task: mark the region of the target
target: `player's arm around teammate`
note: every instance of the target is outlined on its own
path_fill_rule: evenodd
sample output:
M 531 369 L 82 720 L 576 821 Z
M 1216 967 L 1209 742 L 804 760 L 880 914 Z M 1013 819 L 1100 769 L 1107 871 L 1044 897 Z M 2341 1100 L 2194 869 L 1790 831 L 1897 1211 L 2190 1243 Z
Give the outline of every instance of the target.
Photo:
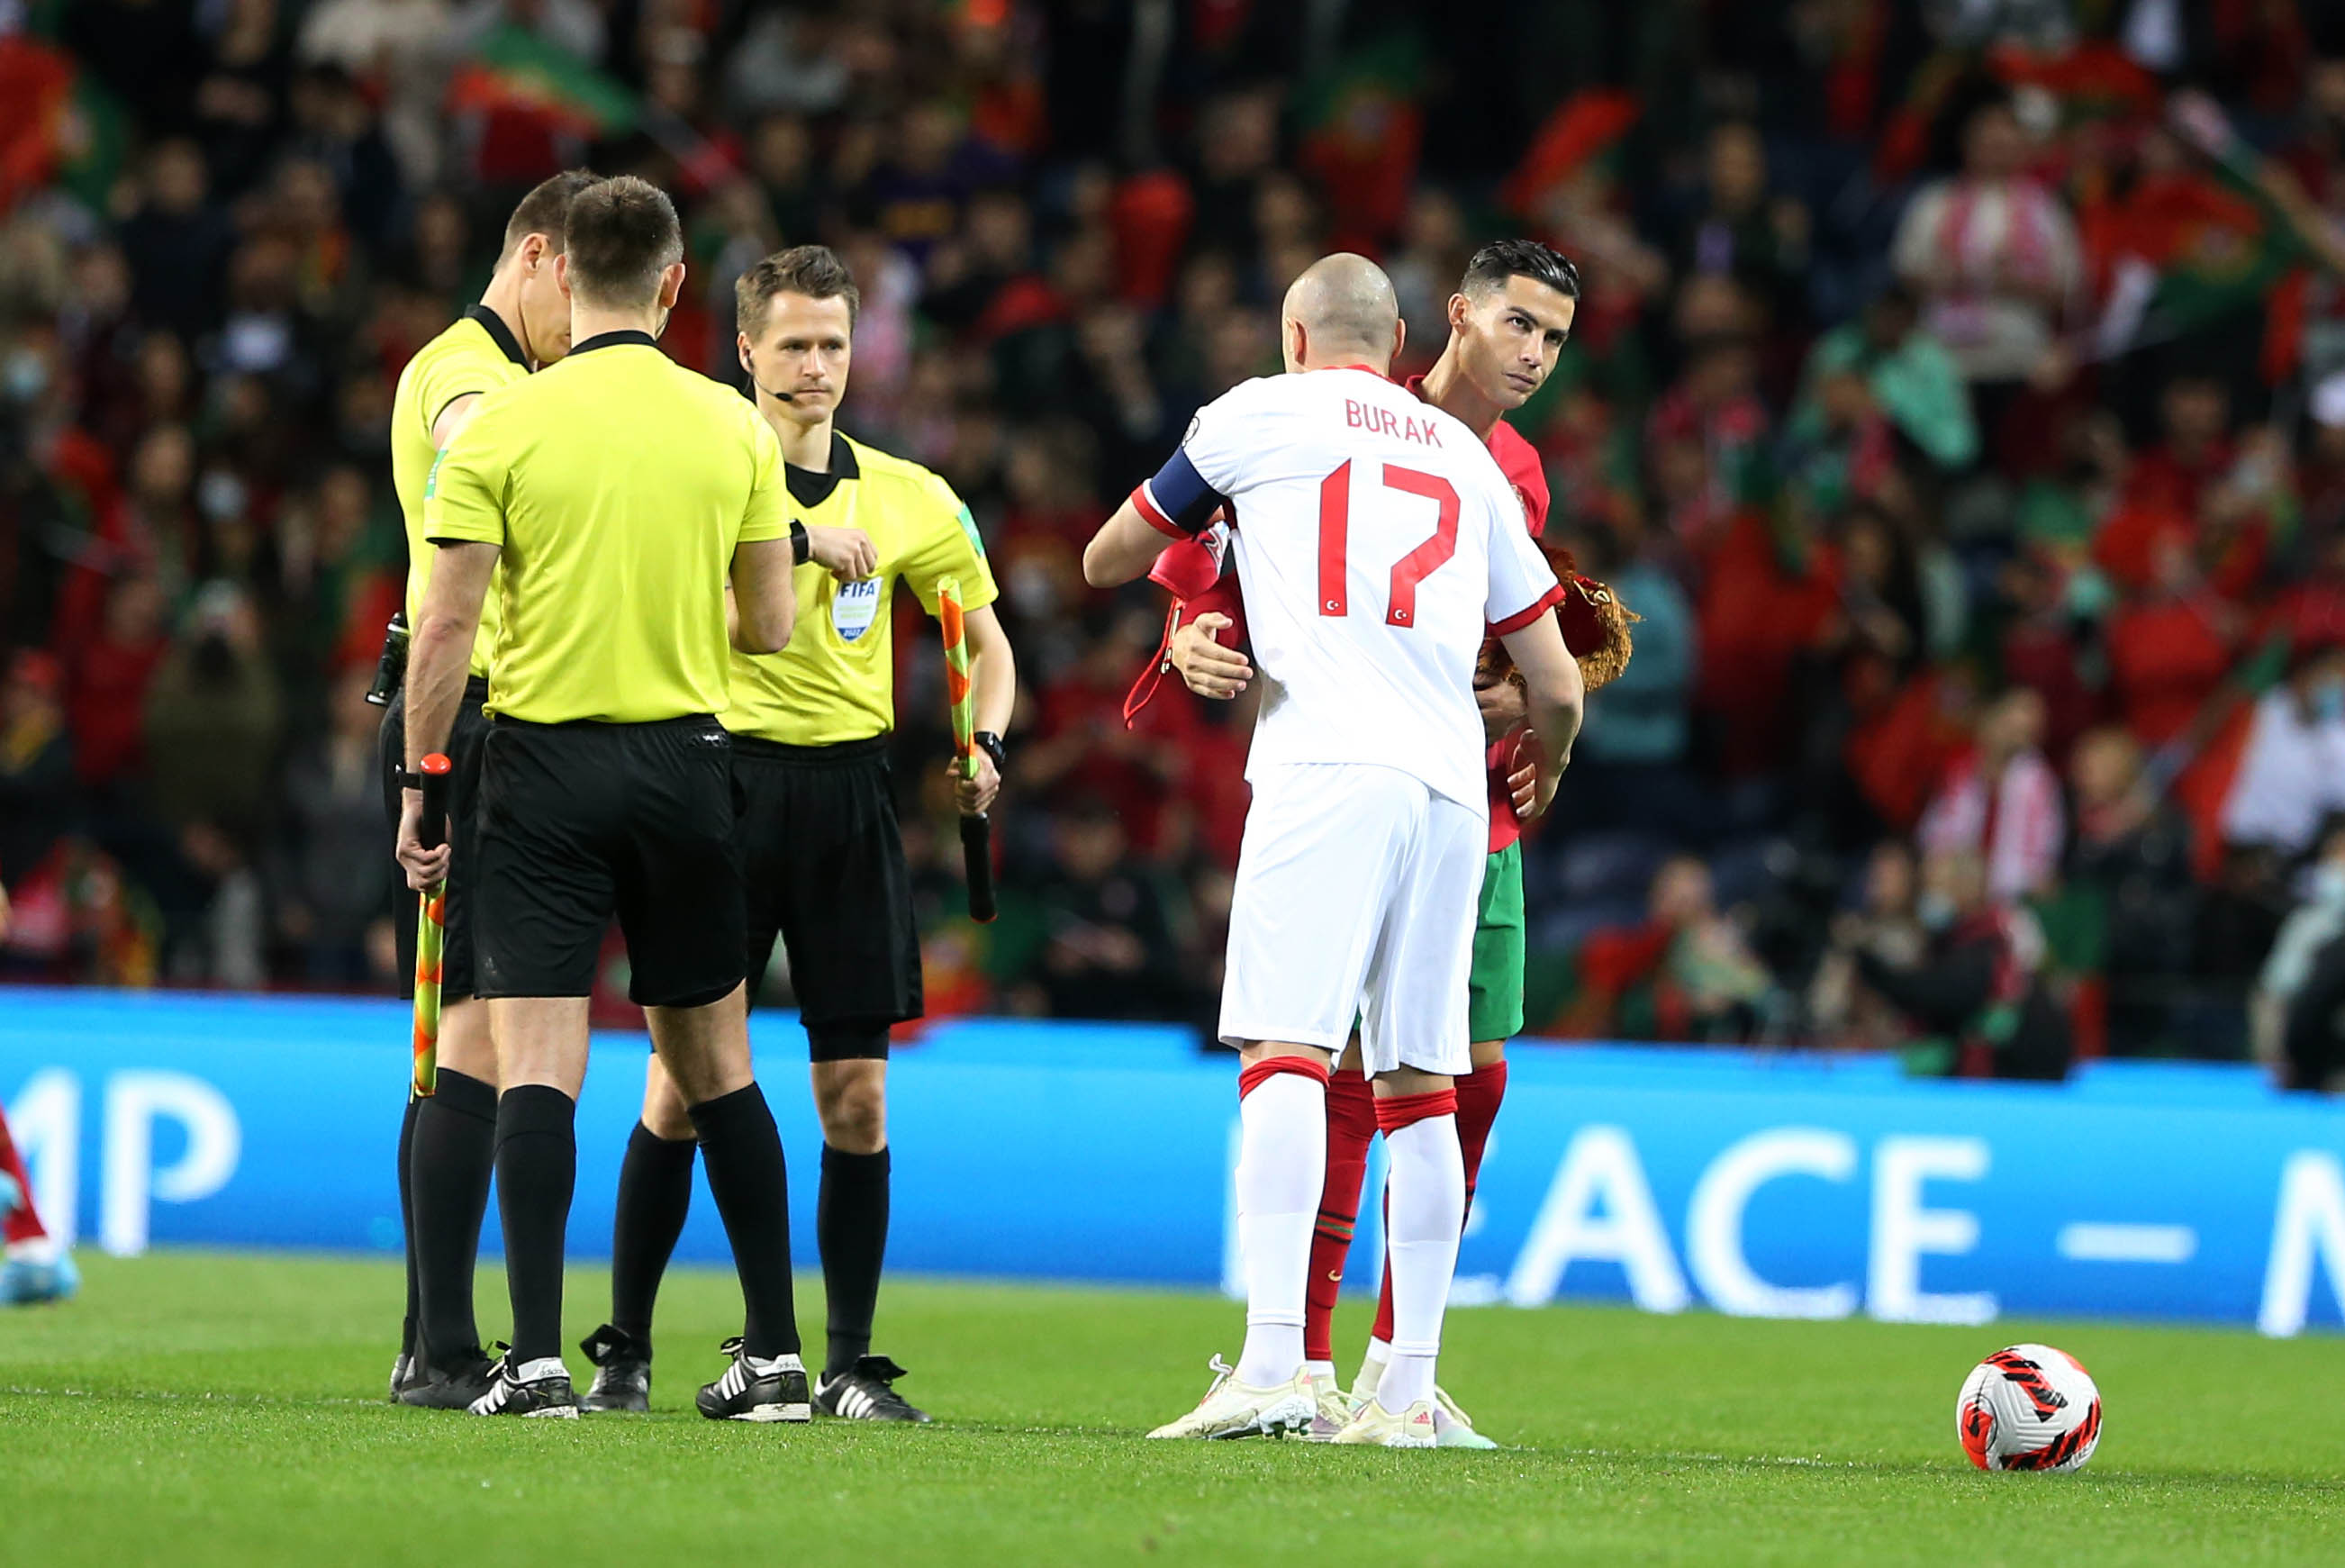
M 636 178 L 596 185 L 572 204 L 556 280 L 572 296 L 574 351 L 557 370 L 493 392 L 435 467 L 426 503 L 427 535 L 442 551 L 417 633 L 406 715 L 410 766 L 445 741 L 492 568 L 502 564 L 503 619 L 492 659 L 480 833 L 481 991 L 490 998 L 500 1072 L 496 1161 L 513 1317 L 513 1347 L 472 1413 L 575 1416 L 578 1407 L 560 1353 L 563 1247 L 575 1172 L 574 1109 L 587 1059 L 587 1003 L 603 931 L 615 913 L 627 941 L 635 999 L 689 1108 L 750 1310 L 728 1371 L 699 1393 L 704 1416 L 754 1420 L 803 1420 L 811 1414 L 789 1271 L 785 1164 L 777 1127 L 751 1074 L 740 984 L 746 948 L 728 738 L 715 718 L 726 705 L 729 647 L 777 650 L 790 633 L 786 499 L 774 437 L 730 392 L 673 364 L 655 343 L 684 282 L 680 226 L 665 194 Z M 399 854 L 413 886 L 445 874 L 455 850 L 420 846 L 420 793 L 406 794 Z
M 781 656 L 735 660 L 729 709 L 747 895 L 748 988 L 754 993 L 777 940 L 787 952 L 809 1045 L 813 1095 L 825 1140 L 817 1227 L 828 1307 L 827 1356 L 814 1400 L 825 1414 L 900 1422 L 926 1419 L 892 1388 L 903 1369 L 869 1349 L 888 1221 L 890 1167 L 886 1093 L 889 1028 L 922 1013 L 919 947 L 887 754 L 894 725 L 891 605 L 898 579 L 933 613 L 945 579 L 960 583 L 980 746 L 976 777 L 954 779 L 961 810 L 983 812 L 999 792 L 1001 738 L 1015 702 L 1015 662 L 992 606 L 996 589 L 968 511 L 935 474 L 838 434 L 833 422 L 848 384 L 858 296 L 848 271 L 825 247 L 801 247 L 764 260 L 736 287 L 737 351 L 761 415 L 777 434 L 809 556 L 794 578 L 802 631 Z M 675 1084 L 656 1059 L 648 1066 L 643 1113 L 623 1164 L 614 1237 L 612 1320 L 587 1342 L 599 1371 L 584 1402 L 590 1411 L 647 1408 L 655 1292 L 689 1205 L 694 1133 Z

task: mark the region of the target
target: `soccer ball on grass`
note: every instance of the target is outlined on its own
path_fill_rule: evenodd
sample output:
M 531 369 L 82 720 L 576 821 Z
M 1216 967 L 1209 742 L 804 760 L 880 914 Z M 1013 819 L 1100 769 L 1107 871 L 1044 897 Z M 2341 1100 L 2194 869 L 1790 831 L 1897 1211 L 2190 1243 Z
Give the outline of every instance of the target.
M 2101 1432 L 2102 1405 L 2096 1383 L 2079 1362 L 2063 1351 L 2042 1344 L 2020 1344 L 2002 1349 L 1974 1367 L 1962 1388 L 1957 1409 L 1957 1431 L 1964 1449 L 1976 1467 L 1991 1471 L 2033 1470 L 2068 1472 L 2082 1469 L 2095 1451 Z

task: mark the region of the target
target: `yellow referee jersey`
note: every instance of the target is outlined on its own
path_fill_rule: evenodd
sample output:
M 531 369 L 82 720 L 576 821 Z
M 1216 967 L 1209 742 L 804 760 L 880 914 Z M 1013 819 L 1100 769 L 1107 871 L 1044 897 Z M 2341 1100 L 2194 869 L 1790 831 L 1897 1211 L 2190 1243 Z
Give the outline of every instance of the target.
M 797 624 L 789 646 L 772 656 L 732 656 L 731 706 L 719 716 L 729 732 L 791 745 L 825 746 L 868 738 L 894 728 L 892 606 L 896 581 L 904 581 L 932 616 L 937 612 L 939 583 L 958 577 L 965 609 L 991 605 L 999 593 L 969 509 L 943 480 L 924 467 L 834 433 L 829 473 L 786 467 L 795 514 L 810 526 L 859 528 L 871 537 L 878 559 L 873 577 L 844 585 L 812 562 L 796 568 Z
M 457 321 L 418 351 L 404 368 L 397 384 L 391 413 L 391 456 L 394 487 L 401 506 L 411 563 L 406 587 L 405 612 L 409 626 L 416 626 L 433 557 L 433 549 L 425 540 L 423 499 L 430 473 L 438 453 L 432 427 L 450 405 L 467 394 L 482 393 L 529 375 L 530 366 L 513 333 L 492 310 L 474 303 Z M 500 605 L 492 584 L 472 653 L 470 674 L 486 676 L 498 626 Z
M 738 392 L 672 362 L 647 332 L 598 333 L 546 370 L 490 393 L 439 461 L 426 487 L 425 534 L 431 541 L 500 544 L 502 623 L 491 661 L 489 715 L 533 722 L 641 722 L 726 710 L 730 655 L 724 595 L 736 544 L 787 538 L 788 504 L 777 440 Z

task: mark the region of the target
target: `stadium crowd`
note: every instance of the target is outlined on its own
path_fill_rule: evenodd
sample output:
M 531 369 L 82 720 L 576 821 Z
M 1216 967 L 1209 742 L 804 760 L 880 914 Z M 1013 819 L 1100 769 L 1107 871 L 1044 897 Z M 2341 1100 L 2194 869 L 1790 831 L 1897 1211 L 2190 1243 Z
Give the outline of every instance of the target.
M 390 394 L 407 356 L 479 292 L 513 196 L 566 165 L 652 178 L 685 209 L 692 277 L 663 343 L 681 361 L 734 382 L 732 281 L 760 255 L 811 239 L 837 248 L 864 291 L 845 428 L 942 473 L 980 521 L 1026 684 L 1001 820 L 1003 919 L 979 929 L 959 915 L 950 800 L 929 761 L 898 770 L 927 933 L 929 1011 L 1209 1018 L 1244 809 L 1247 709 L 1165 690 L 1127 728 L 1124 696 L 1158 646 L 1162 596 L 1082 588 L 1081 542 L 1215 393 L 1276 367 L 1275 302 L 1289 278 L 1331 248 L 1378 256 L 1402 291 L 1413 370 L 1439 351 L 1445 300 L 1476 242 L 1528 232 L 1577 259 L 1587 288 L 1565 363 L 1515 423 L 1546 457 L 1559 545 L 1642 616 L 1629 673 L 1597 699 L 1556 812 L 1528 847 L 1532 1033 L 1893 1046 L 1927 1070 L 2056 1075 L 2076 1054 L 2293 1055 L 2301 1082 L 2328 1070 L 2345 971 L 2345 36 L 2311 0 L 1495 1 L 1427 20 L 1401 0 L 0 0 L 0 873 L 15 907 L 0 974 L 117 983 L 362 988 L 388 981 L 392 877 L 366 689 L 405 565 L 386 457 Z M 903 754 L 932 761 L 947 746 L 934 628 L 898 618 Z

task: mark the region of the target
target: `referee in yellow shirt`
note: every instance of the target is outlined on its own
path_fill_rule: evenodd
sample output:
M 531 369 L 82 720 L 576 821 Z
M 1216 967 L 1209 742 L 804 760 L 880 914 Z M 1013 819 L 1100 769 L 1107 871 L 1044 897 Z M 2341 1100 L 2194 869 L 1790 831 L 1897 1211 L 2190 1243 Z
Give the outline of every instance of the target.
M 475 1001 L 472 863 L 474 808 L 486 723 L 482 709 L 498 620 L 493 595 L 485 602 L 463 697 L 446 748 L 452 760 L 450 813 L 458 869 L 447 890 L 438 1090 L 431 1099 L 410 1096 L 396 1156 L 407 1251 L 408 1305 L 390 1393 L 396 1401 L 432 1408 L 462 1408 L 487 1390 L 487 1365 L 473 1317 L 473 1268 L 492 1175 L 497 1077 L 486 1007 Z M 569 205 L 597 176 L 574 169 L 544 180 L 523 198 L 507 221 L 500 257 L 482 299 L 411 357 L 396 385 L 391 424 L 393 482 L 402 513 L 411 564 L 402 616 L 408 627 L 417 624 L 434 553 L 424 534 L 423 496 L 431 467 L 487 392 L 563 358 L 570 345 L 570 302 L 553 278 Z M 394 829 L 400 816 L 404 745 L 403 702 L 393 693 L 381 732 L 386 804 Z M 416 921 L 411 894 L 400 912 L 401 973 L 412 981 Z
M 847 387 L 859 295 L 848 270 L 827 248 L 806 245 L 760 260 L 736 284 L 737 349 L 763 417 L 779 438 L 795 512 L 809 523 L 811 562 L 794 575 L 798 631 L 781 655 L 736 658 L 725 726 L 732 734 L 748 889 L 748 986 L 757 985 L 779 934 L 809 1042 L 813 1092 L 825 1138 L 817 1226 L 827 1303 L 826 1361 L 813 1397 L 824 1413 L 858 1419 L 925 1421 L 891 1387 L 903 1369 L 869 1348 L 888 1222 L 889 1171 L 885 1092 L 889 1026 L 922 1014 L 919 952 L 887 754 L 894 715 L 892 603 L 899 579 L 933 616 L 943 579 L 960 581 L 980 752 L 977 778 L 957 781 L 962 811 L 985 811 L 999 790 L 1003 732 L 1015 702 L 1015 663 L 992 604 L 998 593 L 972 517 L 949 487 L 930 471 L 838 434 L 832 422 Z M 622 1172 L 614 1236 L 613 1319 L 584 1346 L 599 1368 L 587 1410 L 647 1409 L 653 1301 L 689 1205 L 695 1129 L 673 1079 L 655 1059 Z
M 564 1233 L 575 1177 L 574 1107 L 587 1063 L 588 1002 L 601 936 L 614 913 L 627 942 L 633 987 L 701 1144 L 747 1301 L 748 1329 L 724 1376 L 700 1391 L 699 1409 L 713 1419 L 802 1421 L 811 1416 L 789 1274 L 786 1171 L 776 1124 L 751 1074 L 741 987 L 746 955 L 742 871 L 735 831 L 730 740 L 716 716 L 728 706 L 729 650 L 777 652 L 791 635 L 793 525 L 775 436 L 730 390 L 675 365 L 655 345 L 684 282 L 680 226 L 668 197 L 644 180 L 624 177 L 590 187 L 572 201 L 555 279 L 572 299 L 574 347 L 560 365 L 489 393 L 433 468 L 425 500 L 426 535 L 439 549 L 415 636 L 406 695 L 408 769 L 447 743 L 492 572 L 502 617 L 491 661 L 474 880 L 479 918 L 476 992 L 489 1000 L 500 1077 L 495 1161 L 513 1315 L 512 1346 L 473 1414 L 574 1417 L 579 1410 L 560 1347 Z M 399 856 L 415 887 L 444 873 L 455 851 L 420 845 L 421 791 L 405 794 Z

